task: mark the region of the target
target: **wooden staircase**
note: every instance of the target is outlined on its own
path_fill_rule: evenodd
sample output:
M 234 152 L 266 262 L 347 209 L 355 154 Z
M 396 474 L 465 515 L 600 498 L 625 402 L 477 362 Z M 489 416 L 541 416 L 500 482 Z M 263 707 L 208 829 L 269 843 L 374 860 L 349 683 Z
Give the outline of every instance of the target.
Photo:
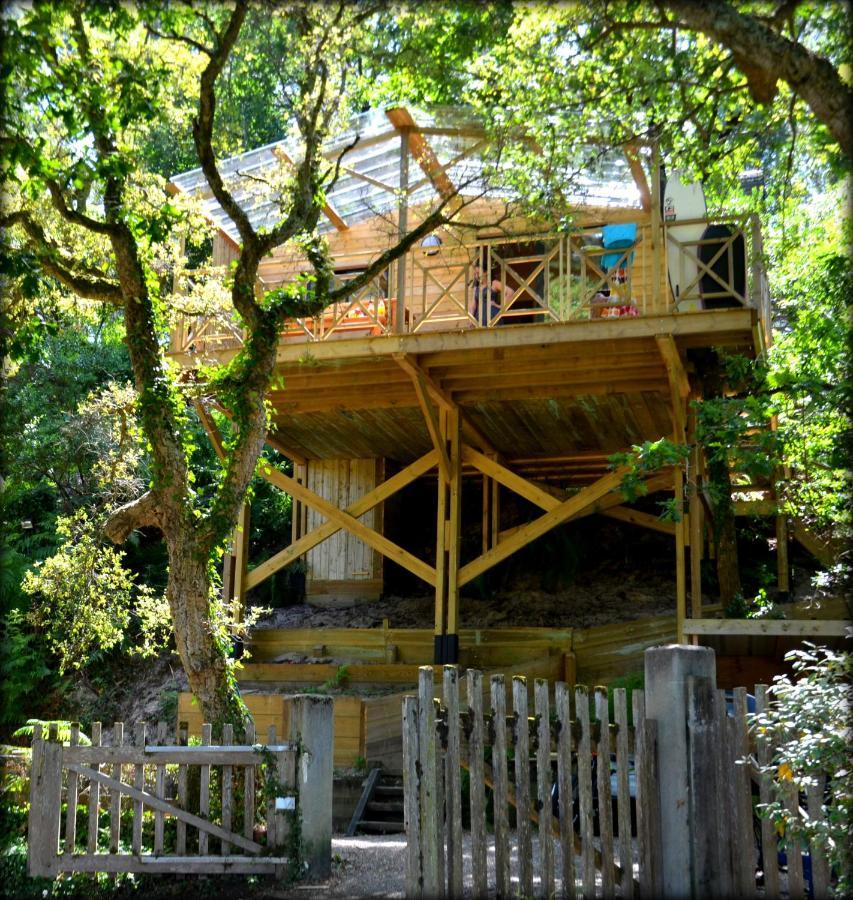
M 404 804 L 402 779 L 387 775 L 379 768 L 374 768 L 364 781 L 364 788 L 346 833 L 350 837 L 358 833 L 375 834 L 395 834 L 404 832 Z

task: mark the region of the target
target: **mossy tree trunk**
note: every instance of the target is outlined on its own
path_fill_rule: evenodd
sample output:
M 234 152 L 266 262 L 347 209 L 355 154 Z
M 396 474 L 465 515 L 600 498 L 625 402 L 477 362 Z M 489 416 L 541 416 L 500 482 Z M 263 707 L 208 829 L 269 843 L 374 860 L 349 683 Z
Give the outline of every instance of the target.
M 317 233 L 325 194 L 334 180 L 320 152 L 346 94 L 347 60 L 353 29 L 370 14 L 356 6 L 297 5 L 281 20 L 294 58 L 292 116 L 301 137 L 303 154 L 281 199 L 285 212 L 278 223 L 259 232 L 224 183 L 213 150 L 216 110 L 216 83 L 235 46 L 249 10 L 249 0 L 239 0 L 199 23 L 190 8 L 175 9 L 168 40 L 183 41 L 205 56 L 193 133 L 196 153 L 212 194 L 237 227 L 242 251 L 231 276 L 231 301 L 242 322 L 245 341 L 237 357 L 210 376 L 203 390 L 224 400 L 234 413 L 219 483 L 210 504 L 202 505 L 192 489 L 185 389 L 170 374 L 160 341 L 165 324 L 159 311 L 161 276 L 149 247 L 164 241 L 163 229 L 179 226 L 181 219 L 164 194 L 162 210 L 134 200 L 137 159 L 123 129 L 128 118 L 125 94 L 109 85 L 126 85 L 136 51 L 122 57 L 123 38 L 135 48 L 140 26 L 165 39 L 134 5 L 92 17 L 84 5 L 38 5 L 15 38 L 18 69 L 61 86 L 64 106 L 39 111 L 39 117 L 54 115 L 53 124 L 74 132 L 60 146 L 85 143 L 92 155 L 91 177 L 103 202 L 95 214 L 88 213 L 61 175 L 66 157 L 57 162 L 39 142 L 40 123 L 10 138 L 31 182 L 33 194 L 42 189 L 36 203 L 0 213 L 0 227 L 13 228 L 45 272 L 81 297 L 108 303 L 122 310 L 140 420 L 150 448 L 151 482 L 146 494 L 112 512 L 104 528 L 106 538 L 120 544 L 137 528 L 159 528 L 168 548 L 169 570 L 167 593 L 178 652 L 205 720 L 217 727 L 228 721 L 240 726 L 245 714 L 229 662 L 230 637 L 212 590 L 212 567 L 238 517 L 262 449 L 267 425 L 264 402 L 273 376 L 279 333 L 285 318 L 310 315 L 358 291 L 437 227 L 448 222 L 448 198 L 355 278 L 336 289 L 326 243 Z M 298 241 L 312 270 L 312 289 L 304 283 L 256 294 L 259 262 L 279 245 Z M 158 121 L 159 88 L 143 60 L 131 80 L 137 88 L 134 122 Z M 97 242 L 104 258 L 97 266 L 82 256 L 73 240 L 61 245 L 56 235 L 77 231 L 79 242 Z M 108 44 L 88 39 L 106 27 L 112 36 Z M 210 46 L 189 37 L 201 23 Z

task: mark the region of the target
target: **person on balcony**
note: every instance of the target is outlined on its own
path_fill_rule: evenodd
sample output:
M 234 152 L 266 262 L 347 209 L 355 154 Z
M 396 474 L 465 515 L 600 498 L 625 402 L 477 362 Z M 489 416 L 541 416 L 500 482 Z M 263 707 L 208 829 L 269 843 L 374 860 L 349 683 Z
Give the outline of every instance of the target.
M 479 264 L 474 264 L 472 284 L 473 288 L 472 303 L 470 307 L 470 313 L 481 327 L 487 327 L 493 322 L 500 312 L 502 307 L 502 285 L 496 268 L 493 278 L 489 279 L 489 273 L 483 274 Z M 507 308 L 511 302 L 514 292 L 508 285 L 505 290 L 505 304 Z M 498 325 L 504 321 L 500 320 Z

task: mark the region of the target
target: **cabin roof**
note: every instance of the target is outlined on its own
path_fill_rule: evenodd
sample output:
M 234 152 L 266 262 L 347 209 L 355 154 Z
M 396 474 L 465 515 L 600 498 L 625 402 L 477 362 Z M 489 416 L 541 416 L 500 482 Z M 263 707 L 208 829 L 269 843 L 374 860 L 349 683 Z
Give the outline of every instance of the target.
M 485 183 L 485 133 L 482 121 L 469 108 L 444 107 L 427 110 L 396 107 L 370 110 L 353 117 L 345 130 L 327 143 L 323 153 L 332 163 L 344 152 L 339 178 L 328 195 L 320 232 L 341 230 L 398 208 L 403 130 L 409 130 L 410 163 L 408 204 L 411 208 L 433 202 L 449 190 L 468 196 L 484 195 L 511 200 L 512 193 L 507 184 Z M 290 161 L 299 160 L 299 141 L 291 136 L 219 162 L 220 171 L 256 229 L 272 226 L 280 216 L 276 199 L 275 177 Z M 626 157 L 619 151 L 594 148 L 587 160 L 577 161 L 581 174 L 567 173 L 566 198 L 571 205 L 641 209 L 641 194 Z M 237 227 L 212 196 L 201 168 L 172 176 L 171 184 L 180 191 L 200 196 L 205 214 L 236 243 L 240 242 Z

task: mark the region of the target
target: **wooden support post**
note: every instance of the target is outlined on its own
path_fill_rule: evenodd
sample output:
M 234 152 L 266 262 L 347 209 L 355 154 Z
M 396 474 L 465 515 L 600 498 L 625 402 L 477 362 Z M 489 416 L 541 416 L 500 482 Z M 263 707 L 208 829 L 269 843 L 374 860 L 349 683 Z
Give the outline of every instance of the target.
M 448 555 L 447 577 L 448 583 L 448 636 L 455 646 L 454 659 L 447 662 L 458 662 L 459 592 L 458 576 L 460 557 L 462 482 L 460 419 L 458 411 L 452 411 L 447 414 L 447 446 L 450 463 L 450 470 L 447 549 Z
M 496 480 L 492 480 L 491 485 L 492 494 L 491 505 L 491 525 L 490 548 L 496 547 L 498 541 L 498 537 L 500 529 L 500 485 Z
M 241 507 L 232 539 L 234 562 L 234 576 L 233 615 L 236 622 L 242 621 L 245 609 L 246 594 L 247 590 L 246 583 L 248 572 L 249 541 L 250 531 L 250 506 L 249 502 L 244 502 Z
M 486 553 L 490 548 L 490 539 L 491 535 L 490 520 L 490 508 L 491 490 L 490 479 L 485 473 L 482 477 L 482 507 L 481 530 L 481 552 Z
M 666 253 L 665 238 L 662 226 L 661 211 L 660 147 L 656 139 L 652 146 L 651 169 L 651 198 L 650 211 L 652 242 L 652 276 L 653 284 L 652 295 L 654 312 L 661 312 L 666 310 L 668 305 L 667 289 L 665 287 L 663 296 L 660 295 L 662 278 L 662 273 L 666 265 Z
M 408 229 L 408 210 L 409 198 L 408 194 L 409 176 L 409 143 L 410 133 L 407 128 L 400 128 L 400 162 L 399 185 L 398 228 L 399 238 L 404 239 Z M 397 267 L 397 296 L 396 319 L 394 325 L 396 332 L 401 333 L 405 330 L 406 312 L 406 253 L 399 257 Z
M 701 558 L 702 542 L 702 512 L 699 479 L 701 449 L 697 442 L 697 413 L 695 408 L 688 414 L 688 440 L 691 446 L 688 483 L 689 526 L 690 530 L 689 548 L 691 600 L 691 614 L 693 618 L 702 618 Z M 691 643 L 698 644 L 698 635 L 691 637 Z
M 684 644 L 684 626 L 686 615 L 686 587 L 685 544 L 686 524 L 683 512 L 684 489 L 683 478 L 683 471 L 677 466 L 674 470 L 674 497 L 676 509 L 680 511 L 680 519 L 676 524 L 676 549 L 676 623 L 677 643 Z
M 439 664 L 443 663 L 443 639 L 446 632 L 447 599 L 446 595 L 447 585 L 446 573 L 447 561 L 446 542 L 447 534 L 445 526 L 447 515 L 448 499 L 447 484 L 439 471 L 437 481 L 436 551 L 435 568 L 435 605 L 434 628 L 434 663 Z M 447 410 L 440 410 L 439 417 L 442 434 L 446 433 Z
M 449 465 L 449 477 L 446 481 L 439 470 L 437 525 L 435 656 L 435 663 L 458 663 L 458 623 L 460 530 L 461 510 L 461 455 L 460 418 L 457 410 L 440 410 L 441 435 Z

